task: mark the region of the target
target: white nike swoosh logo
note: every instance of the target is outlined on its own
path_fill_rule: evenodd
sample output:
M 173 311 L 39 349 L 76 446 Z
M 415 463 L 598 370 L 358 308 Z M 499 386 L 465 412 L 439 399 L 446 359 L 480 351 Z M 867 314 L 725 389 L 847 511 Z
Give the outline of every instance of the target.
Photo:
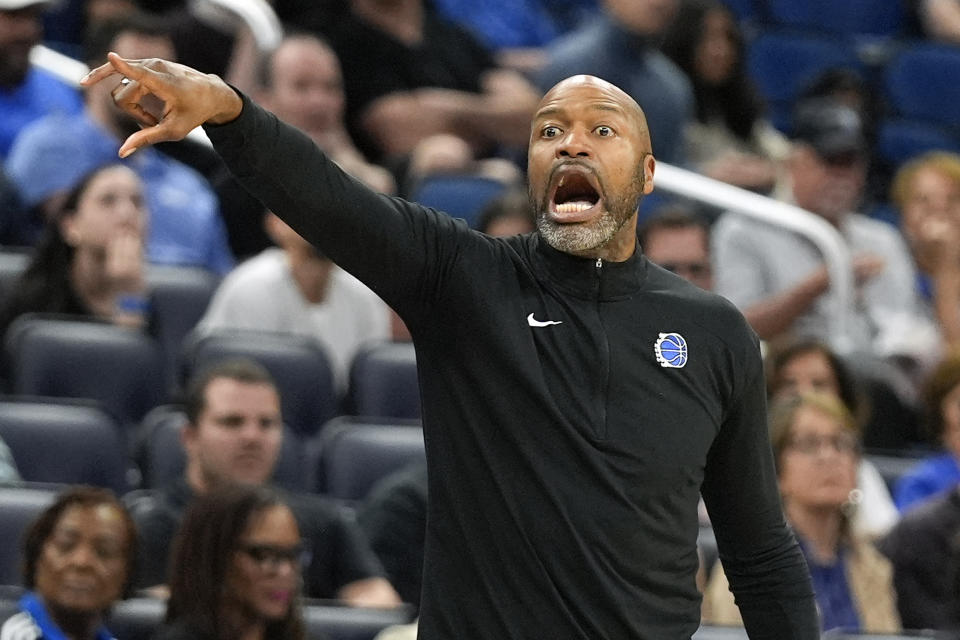
M 534 313 L 530 313 L 527 317 L 528 324 L 532 327 L 543 327 L 553 325 L 557 325 L 562 324 L 562 321 L 539 321 L 534 318 Z

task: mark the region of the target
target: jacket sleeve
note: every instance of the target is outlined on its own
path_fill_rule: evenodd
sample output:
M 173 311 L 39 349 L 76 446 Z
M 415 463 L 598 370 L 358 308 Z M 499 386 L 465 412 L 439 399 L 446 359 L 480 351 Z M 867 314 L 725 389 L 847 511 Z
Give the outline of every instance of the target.
M 341 170 L 304 134 L 243 96 L 243 108 L 240 116 L 228 124 L 204 126 L 215 148 L 241 183 L 267 207 L 340 266 L 366 284 L 407 320 L 415 309 L 428 309 L 443 287 L 445 275 L 458 254 L 457 243 L 473 235 L 465 223 L 432 209 L 374 192 Z
M 766 400 L 759 352 L 753 340 L 737 368 L 740 380 L 748 382 L 745 386 L 739 386 L 708 456 L 702 493 L 715 531 L 720 559 L 751 640 L 813 640 L 819 637 L 819 625 L 807 566 L 797 543 L 784 520 L 766 421 Z

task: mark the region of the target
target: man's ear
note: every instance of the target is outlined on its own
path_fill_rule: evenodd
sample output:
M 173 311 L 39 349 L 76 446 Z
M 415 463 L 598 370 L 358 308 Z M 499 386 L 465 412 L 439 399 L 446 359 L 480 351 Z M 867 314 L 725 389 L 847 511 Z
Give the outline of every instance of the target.
M 654 156 L 648 153 L 643 158 L 644 184 L 643 193 L 646 195 L 651 193 L 654 188 L 654 177 L 656 162 Z
M 196 443 L 198 435 L 198 427 L 189 422 L 185 422 L 181 427 L 179 436 L 181 444 L 188 458 Z

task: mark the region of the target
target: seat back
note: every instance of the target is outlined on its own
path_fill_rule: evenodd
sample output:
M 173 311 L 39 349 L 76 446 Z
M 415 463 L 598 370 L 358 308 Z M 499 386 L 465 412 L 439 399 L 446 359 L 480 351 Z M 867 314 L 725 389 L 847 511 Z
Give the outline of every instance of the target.
M 793 107 L 801 91 L 815 78 L 825 70 L 833 68 L 846 68 L 862 74 L 862 65 L 854 48 L 844 40 L 783 31 L 772 30 L 763 33 L 749 44 L 746 63 L 749 73 L 769 105 L 771 122 L 782 131 L 790 133 Z
M 152 638 L 163 622 L 166 611 L 166 602 L 158 598 L 136 597 L 118 602 L 111 609 L 106 625 L 115 638 L 134 640 Z
M 202 335 L 192 334 L 185 343 L 181 381 L 185 381 L 207 366 L 228 358 L 245 357 L 258 362 L 269 371 L 279 389 L 284 420 L 298 435 L 309 436 L 339 412 L 339 400 L 335 390 L 333 374 L 328 357 L 321 346 L 309 338 L 289 334 L 253 331 L 223 330 Z
M 900 116 L 960 129 L 960 49 L 952 46 L 929 44 L 918 44 L 903 50 L 890 61 L 886 67 L 883 79 L 884 94 L 891 109 Z
M 927 121 L 899 118 L 889 118 L 881 121 L 878 128 L 876 151 L 878 158 L 892 168 L 896 168 L 912 158 L 929 151 L 940 150 L 960 153 L 960 138 L 944 127 Z
M 0 546 L 0 585 L 22 585 L 22 543 L 25 532 L 40 513 L 52 504 L 57 493 L 54 489 L 25 488 L 21 487 L 0 487 L 0 538 L 3 542 Z
M 731 627 L 707 625 L 702 625 L 690 640 L 748 640 L 748 636 L 743 628 L 739 627 Z
M 4 248 L 0 253 L 0 309 L 4 308 L 11 292 L 19 279 L 25 271 L 30 259 L 30 254 L 25 251 L 21 251 Z
M 431 207 L 457 218 L 463 218 L 471 228 L 476 228 L 480 214 L 487 205 L 506 190 L 506 184 L 502 181 L 467 173 L 469 174 L 435 174 L 426 177 L 418 183 L 412 191 L 410 199 L 428 207 Z
M 797 0 L 766 0 L 768 17 L 773 21 L 783 26 L 807 30 L 815 32 L 854 35 L 897 36 L 905 31 L 907 19 L 904 3 L 897 0 Z
M 403 607 L 395 609 L 381 609 L 334 606 L 310 603 L 303 607 L 304 624 L 307 638 L 326 638 L 330 640 L 371 640 L 386 627 L 410 622 L 411 614 L 409 608 Z
M 162 351 L 165 379 L 168 389 L 174 389 L 177 381 L 177 366 L 185 338 L 201 319 L 219 282 L 219 277 L 206 269 L 191 267 L 163 265 L 150 267 L 147 273 L 147 279 L 151 305 L 150 317 L 151 321 L 150 332 L 156 339 Z
M 95 322 L 27 315 L 15 320 L 5 337 L 13 394 L 96 400 L 125 427 L 138 423 L 149 410 L 163 401 L 164 393 L 160 352 L 154 340 L 140 331 Z
M 360 416 L 412 419 L 418 419 L 421 414 L 419 383 L 417 374 L 415 349 L 411 343 L 397 342 L 385 342 L 368 345 L 355 356 L 351 367 L 349 395 L 352 414 Z
M 426 459 L 422 428 L 416 422 L 392 423 L 372 423 L 349 417 L 339 417 L 327 424 L 315 438 L 312 446 L 317 462 L 316 490 L 331 497 L 347 501 L 358 501 L 364 499 L 377 481 L 396 470 L 418 461 L 422 462 Z
M 84 484 L 109 488 L 119 495 L 127 490 L 127 456 L 121 427 L 113 418 L 96 405 L 36 398 L 31 400 L 0 400 L 0 436 L 10 448 L 21 476 L 25 481 L 69 484 Z
M 181 432 L 187 422 L 187 416 L 179 407 L 171 406 L 158 407 L 144 419 L 142 450 L 138 453 L 144 477 L 144 487 L 148 489 L 160 489 L 183 475 L 186 464 L 186 455 L 181 442 Z M 308 450 L 301 437 L 285 425 L 283 439 L 278 460 L 272 478 L 275 483 L 291 491 L 308 491 L 314 484 L 312 473 L 313 465 L 310 460 Z

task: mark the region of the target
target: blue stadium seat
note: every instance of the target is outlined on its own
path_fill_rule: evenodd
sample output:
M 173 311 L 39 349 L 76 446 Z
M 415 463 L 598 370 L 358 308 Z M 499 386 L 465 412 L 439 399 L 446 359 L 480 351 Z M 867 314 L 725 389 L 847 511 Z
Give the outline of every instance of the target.
M 177 366 L 184 339 L 201 319 L 219 282 L 219 277 L 204 268 L 163 265 L 149 267 L 146 276 L 151 306 L 150 315 L 150 334 L 155 337 L 162 351 L 167 388 L 173 391 L 177 381 Z
M 374 423 L 355 418 L 339 417 L 328 423 L 314 439 L 311 445 L 317 464 L 317 490 L 330 497 L 347 501 L 363 500 L 376 482 L 388 474 L 416 461 L 426 461 L 422 428 L 415 422 Z
M 85 484 L 109 488 L 119 495 L 128 490 L 127 473 L 128 464 L 122 430 L 115 420 L 93 403 L 84 404 L 61 402 L 54 399 L 45 400 L 37 398 L 33 400 L 7 399 L 0 401 L 0 436 L 10 449 L 22 478 L 26 481 L 69 484 Z
M 906 11 L 901 1 L 897 0 L 765 0 L 769 19 L 782 26 L 818 32 L 896 37 L 903 33 L 906 26 Z
M 213 332 L 203 335 L 194 334 L 185 341 L 181 381 L 182 385 L 195 373 L 218 361 L 235 357 L 245 357 L 258 362 L 270 372 L 280 390 L 283 419 L 298 435 L 314 434 L 324 423 L 339 413 L 339 399 L 335 390 L 332 370 L 326 353 L 318 343 L 308 338 L 282 333 L 231 330 Z
M 410 196 L 411 200 L 447 213 L 454 217 L 465 219 L 472 228 L 476 228 L 479 215 L 485 206 L 506 190 L 506 184 L 500 181 L 471 174 L 435 174 L 426 177 L 415 186 Z
M 355 415 L 379 417 L 413 419 L 419 418 L 421 412 L 415 350 L 411 343 L 401 342 L 384 342 L 370 345 L 356 354 L 351 367 L 349 395 L 351 412 Z
M 180 439 L 180 433 L 188 418 L 178 406 L 166 405 L 155 409 L 143 420 L 141 450 L 138 454 L 144 478 L 143 484 L 144 488 L 161 488 L 182 476 L 187 461 Z M 312 466 L 307 449 L 299 436 L 290 427 L 285 427 L 282 447 L 272 479 L 280 486 L 292 491 L 308 491 L 313 485 Z
M 952 46 L 920 43 L 904 49 L 891 60 L 886 67 L 883 80 L 884 91 L 890 108 L 899 116 L 960 129 L 960 52 L 960 48 Z
M 942 150 L 960 153 L 960 133 L 953 132 L 946 128 L 926 121 L 897 118 L 889 118 L 881 121 L 878 128 L 876 151 L 878 159 L 895 169 L 913 157 L 932 150 Z
M 162 402 L 165 398 L 160 351 L 153 339 L 139 331 L 96 322 L 27 315 L 14 320 L 5 338 L 5 345 L 10 366 L 10 386 L 13 394 L 95 400 L 126 428 L 139 422 L 148 411 Z
M 859 74 L 863 74 L 863 66 L 853 45 L 846 40 L 784 31 L 769 30 L 761 34 L 748 45 L 747 58 L 747 70 L 768 103 L 771 122 L 779 129 L 789 134 L 794 103 L 802 90 L 823 71 L 833 68 L 843 68 L 850 69 Z
M 22 585 L 22 538 L 27 529 L 40 513 L 53 503 L 58 490 L 16 487 L 0 487 L 0 538 L 3 542 L 0 546 L 0 585 Z

